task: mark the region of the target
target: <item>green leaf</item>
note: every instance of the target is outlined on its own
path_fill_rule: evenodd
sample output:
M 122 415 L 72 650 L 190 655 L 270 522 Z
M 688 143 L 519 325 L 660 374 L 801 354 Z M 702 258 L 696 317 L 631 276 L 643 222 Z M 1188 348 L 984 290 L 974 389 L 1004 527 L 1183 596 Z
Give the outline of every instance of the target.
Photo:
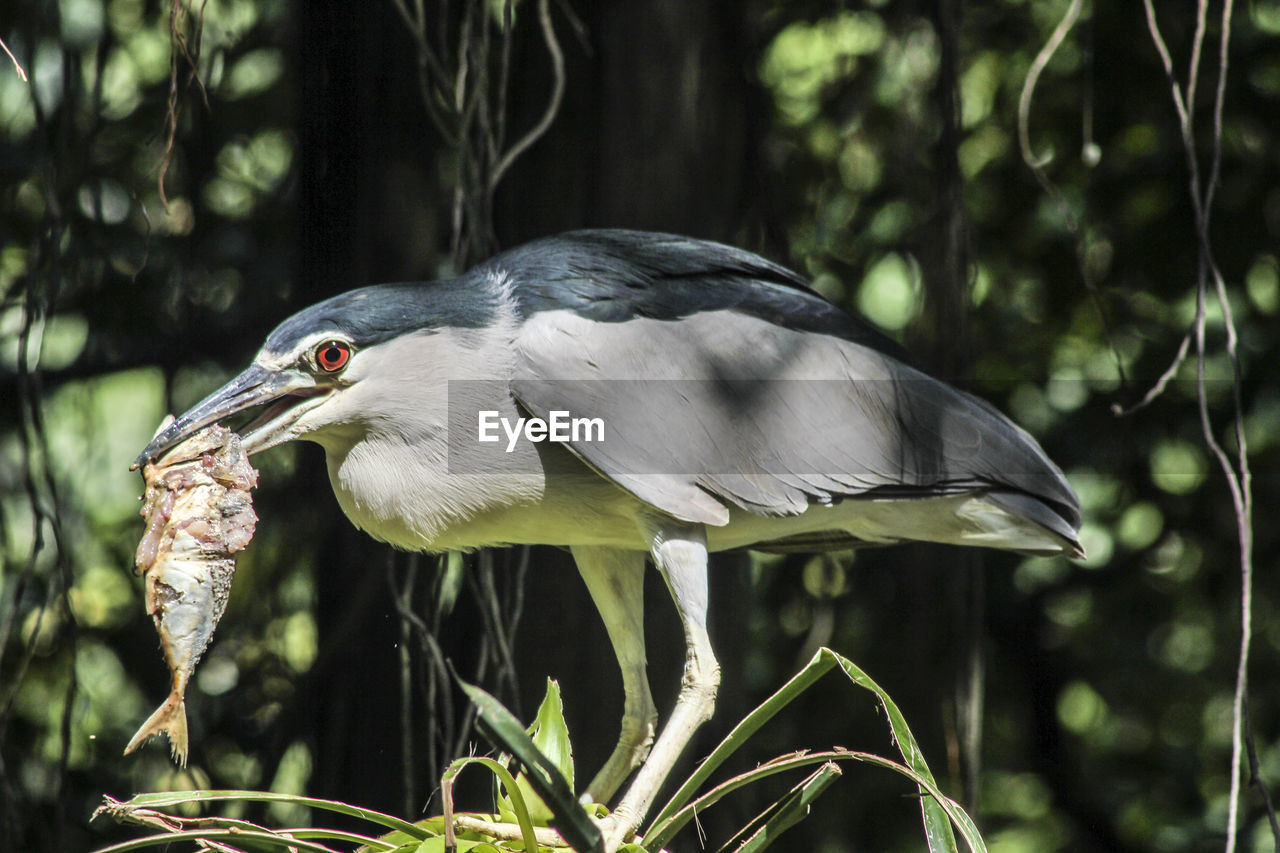
M 192 803 L 222 801 L 283 802 L 343 814 L 406 833 L 410 838 L 420 840 L 428 837 L 429 833 L 411 823 L 390 815 L 337 801 L 280 793 L 240 790 L 190 790 L 188 791 L 148 793 L 137 795 L 126 801 L 118 801 L 107 796 L 105 805 L 99 808 L 98 812 L 104 812 L 117 819 L 132 810 L 165 808 Z
M 415 845 L 406 845 L 395 853 L 446 853 L 446 842 L 444 836 L 427 839 Z M 468 853 L 468 851 L 475 851 L 475 853 L 483 853 L 486 848 L 493 849 L 489 843 L 483 840 L 460 838 L 456 842 L 455 850 L 459 853 Z
M 426 841 L 431 841 L 433 837 L 443 837 L 443 819 L 439 816 L 418 820 L 413 825 L 421 832 L 412 836 L 400 830 L 394 830 L 381 836 L 378 840 L 382 842 L 402 847 L 417 849 L 417 845 Z M 369 853 L 363 848 L 359 848 L 356 853 Z
M 884 707 L 897 746 L 907 765 L 936 788 L 936 783 L 919 746 L 900 711 L 889 695 L 862 670 L 846 658 L 828 649 L 821 649 L 815 657 L 816 661 L 825 654 L 840 666 L 853 683 L 875 693 Z M 936 797 L 930 796 L 922 787 L 921 809 L 925 832 L 931 853 L 955 853 L 957 848 L 948 811 Z M 986 850 L 979 836 L 976 849 Z
M 575 778 L 572 746 L 564 716 L 563 705 L 558 685 L 554 680 L 548 678 L 546 695 L 540 707 L 534 729 L 531 733 L 534 745 L 547 757 L 566 780 L 569 788 L 573 790 Z
M 554 680 L 548 679 L 545 695 L 534 723 L 526 732 L 531 735 L 533 744 L 556 768 L 565 778 L 571 791 L 574 784 L 574 768 L 571 744 L 563 713 L 563 706 L 558 685 Z M 529 814 L 535 825 L 549 825 L 553 812 L 536 793 L 524 773 L 520 773 L 516 780 L 529 808 Z M 500 796 L 497 801 L 499 815 L 509 820 L 510 801 L 506 796 Z
M 735 848 L 738 853 L 756 853 L 765 849 L 780 837 L 782 833 L 809 815 L 813 801 L 842 774 L 837 764 L 829 761 L 792 789 L 787 794 L 745 827 L 732 839 L 722 849 Z
M 457 759 L 449 765 L 442 777 L 441 793 L 446 831 L 454 822 L 456 817 L 452 809 L 452 789 L 455 777 L 466 767 L 475 764 L 481 765 L 493 772 L 510 796 L 515 820 L 519 825 L 525 850 L 537 850 L 536 836 L 523 798 L 510 771 L 501 763 L 491 758 L 483 757 L 469 757 Z
M 661 824 L 650 828 L 650 835 L 655 835 L 657 840 L 649 843 L 662 846 L 691 820 L 734 791 L 774 775 L 825 762 L 852 760 L 890 770 L 905 777 L 939 800 L 965 836 L 970 845 L 979 850 L 985 850 L 975 827 L 960 807 L 942 794 L 935 784 L 902 763 L 869 753 L 836 748 L 815 753 L 799 752 L 784 755 L 723 782 L 685 805 Z
M 157 834 L 100 848 L 94 853 L 124 853 L 153 847 L 171 849 L 174 842 L 190 840 L 197 842 L 212 841 L 225 841 L 243 845 L 256 841 L 255 847 L 262 850 L 299 851 L 303 853 L 335 853 L 334 849 L 320 844 L 266 830 L 257 831 L 238 829 L 196 829 Z
M 971 849 L 985 853 L 986 848 L 972 821 L 958 805 L 941 794 L 918 745 L 899 709 L 886 692 L 852 662 L 828 648 L 821 648 L 806 666 L 781 688 L 745 717 L 728 735 L 679 789 L 651 822 L 641 843 L 647 849 L 663 848 L 683 823 L 679 818 L 689 801 L 719 766 L 765 723 L 833 667 L 838 666 L 854 684 L 875 694 L 885 709 L 894 741 L 905 761 L 905 768 L 921 788 L 922 818 L 930 853 L 958 853 L 951 826 L 953 822 L 959 827 Z M 896 763 L 879 760 L 892 767 Z M 873 760 L 874 755 L 859 760 Z
M 559 768 L 536 747 L 523 726 L 500 702 L 483 690 L 459 680 L 459 684 L 478 710 L 477 724 L 481 732 L 498 747 L 508 753 L 523 766 L 530 785 L 551 811 L 550 825 L 556 828 L 568 843 L 579 851 L 603 851 L 603 845 L 600 831 L 577 801 L 570 785 Z

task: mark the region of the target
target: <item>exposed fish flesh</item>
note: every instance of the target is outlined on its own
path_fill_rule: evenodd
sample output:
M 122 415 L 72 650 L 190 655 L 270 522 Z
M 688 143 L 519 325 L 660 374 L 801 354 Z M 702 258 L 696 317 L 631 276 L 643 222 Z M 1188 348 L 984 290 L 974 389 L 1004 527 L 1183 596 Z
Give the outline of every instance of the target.
M 171 693 L 132 738 L 124 752 L 128 754 L 153 735 L 167 734 L 174 759 L 185 767 L 188 749 L 185 691 L 195 667 L 209 643 L 226 606 L 235 569 L 235 553 L 246 547 L 253 536 L 257 519 L 251 504 L 250 490 L 257 486 L 257 472 L 249 463 L 236 434 L 216 424 L 193 436 L 144 469 L 146 491 L 142 512 L 147 524 L 135 556 L 135 574 L 145 575 L 145 606 L 154 621 L 171 674 Z

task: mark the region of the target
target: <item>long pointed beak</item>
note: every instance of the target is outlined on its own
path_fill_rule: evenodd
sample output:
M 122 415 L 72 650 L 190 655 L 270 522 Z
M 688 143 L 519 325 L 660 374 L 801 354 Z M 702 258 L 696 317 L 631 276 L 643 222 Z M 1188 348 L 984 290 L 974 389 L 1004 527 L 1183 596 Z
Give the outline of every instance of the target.
M 131 469 L 139 468 L 211 424 L 261 405 L 279 401 L 281 405 L 273 407 L 249 425 L 242 438 L 245 452 L 254 453 L 296 437 L 287 430 L 302 415 L 327 399 L 331 389 L 320 388 L 311 376 L 293 369 L 275 372 L 255 363 L 193 407 L 156 435 L 132 464 Z

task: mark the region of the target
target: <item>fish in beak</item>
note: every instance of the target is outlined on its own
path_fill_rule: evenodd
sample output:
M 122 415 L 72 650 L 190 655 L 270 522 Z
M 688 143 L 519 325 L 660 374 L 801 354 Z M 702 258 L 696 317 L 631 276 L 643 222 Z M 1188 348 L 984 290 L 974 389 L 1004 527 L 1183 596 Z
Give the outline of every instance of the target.
M 159 463 L 145 465 L 146 490 L 142 514 L 147 522 L 135 555 L 136 573 L 145 576 L 145 609 L 153 619 L 170 672 L 170 694 L 140 728 L 124 750 L 129 754 L 154 735 L 167 734 L 175 761 L 185 767 L 189 748 L 185 693 L 200 659 L 209 644 L 229 598 L 238 553 L 251 542 L 258 519 L 252 508 L 251 490 L 257 485 L 257 472 L 250 466 L 237 435 L 219 425 L 200 431 Z

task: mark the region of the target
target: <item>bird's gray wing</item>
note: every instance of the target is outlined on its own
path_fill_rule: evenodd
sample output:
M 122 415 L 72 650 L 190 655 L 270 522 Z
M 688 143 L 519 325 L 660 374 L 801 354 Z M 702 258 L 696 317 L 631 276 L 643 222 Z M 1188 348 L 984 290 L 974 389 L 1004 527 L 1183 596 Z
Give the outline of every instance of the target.
M 709 310 L 667 320 L 640 316 L 604 324 L 569 310 L 548 310 L 530 315 L 516 338 L 517 368 L 511 391 L 520 404 L 536 416 L 600 419 L 603 440 L 579 438 L 567 446 L 603 475 L 646 502 L 678 518 L 710 524 L 726 524 L 730 505 L 764 515 L 795 515 L 812 506 L 857 497 L 913 498 L 984 492 L 1010 512 L 1032 520 L 1072 543 L 1080 520 L 1075 495 L 1032 438 L 989 405 L 913 369 L 877 349 L 836 336 L 780 326 L 764 318 L 729 310 Z

